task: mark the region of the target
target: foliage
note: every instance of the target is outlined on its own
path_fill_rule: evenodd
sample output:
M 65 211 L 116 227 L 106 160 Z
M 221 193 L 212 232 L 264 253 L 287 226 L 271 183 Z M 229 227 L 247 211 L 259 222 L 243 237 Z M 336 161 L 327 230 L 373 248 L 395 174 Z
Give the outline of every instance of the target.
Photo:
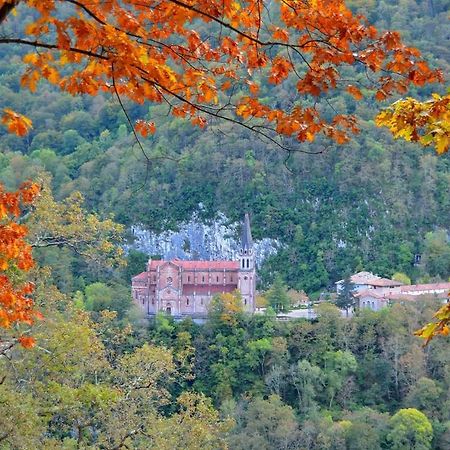
M 410 285 L 411 283 L 411 279 L 405 274 L 401 272 L 397 272 L 392 275 L 392 279 L 396 281 L 398 281 L 406 285 Z
M 27 228 L 18 222 L 24 206 L 31 204 L 40 190 L 36 184 L 28 183 L 22 185 L 17 192 L 6 192 L 0 183 L 0 328 L 10 328 L 15 325 L 24 324 L 31 325 L 36 317 L 42 317 L 34 308 L 33 301 L 30 296 L 33 291 L 33 284 L 24 282 L 21 278 L 21 273 L 30 270 L 34 264 L 31 253 L 31 248 L 26 242 Z M 28 348 L 33 346 L 35 341 L 28 334 L 22 334 L 17 338 L 21 345 Z M 0 338 L 0 354 L 13 344 Z
M 38 249 L 54 247 L 61 248 L 67 248 L 79 255 L 94 265 L 106 267 L 124 264 L 123 257 L 123 251 L 120 246 L 124 229 L 122 225 L 116 223 L 110 218 L 102 220 L 95 213 L 87 213 L 83 207 L 84 199 L 81 193 L 76 191 L 72 193 L 62 201 L 58 202 L 54 199 L 50 186 L 49 180 L 44 177 L 40 197 L 35 203 L 35 209 L 27 221 L 27 225 L 29 229 L 29 241 L 32 247 Z
M 83 93 L 91 95 L 106 92 L 116 96 L 123 106 L 121 96 L 139 104 L 146 101 L 169 104 L 171 113 L 177 117 L 190 117 L 192 123 L 202 128 L 206 126 L 206 116 L 212 116 L 241 125 L 283 146 L 273 135 L 295 136 L 299 141 L 313 141 L 319 132 L 341 144 L 348 141 L 348 132 L 357 132 L 354 116 L 335 113 L 335 107 L 325 112 L 296 100 L 288 110 L 277 108 L 276 95 L 270 103 L 259 95 L 261 82 L 277 85 L 286 83 L 300 95 L 318 98 L 331 96 L 335 90 L 345 90 L 358 101 L 364 94 L 357 86 L 359 79 L 348 83 L 346 67 L 359 66 L 368 73 L 364 88 L 375 91 L 375 99 L 381 101 L 397 92 L 404 93 L 410 85 L 421 85 L 442 79 L 441 73 L 430 69 L 418 50 L 404 45 L 398 32 L 380 33 L 361 16 L 354 15 L 342 0 L 320 0 L 308 4 L 295 1 L 268 3 L 258 0 L 216 2 L 200 1 L 194 5 L 178 1 L 109 2 L 63 1 L 44 0 L 38 3 L 31 1 L 18 1 L 17 16 L 29 14 L 35 18 L 27 23 L 24 19 L 12 35 L 0 38 L 0 43 L 35 47 L 35 52 L 26 54 L 23 59 L 27 67 L 20 84 L 34 92 L 40 79 L 45 79 L 72 95 Z M 138 119 L 134 130 L 146 136 L 155 132 L 155 122 Z M 0 2 L 0 22 L 8 17 L 15 2 Z M 18 119 L 9 119 L 13 113 L 5 110 L 5 120 L 10 129 L 22 133 L 24 126 L 14 126 Z M 203 27 L 220 30 L 219 39 L 210 42 Z M 272 23 L 271 15 L 278 16 L 278 23 Z
M 388 435 L 388 439 L 391 443 L 391 448 L 394 450 L 400 450 L 406 448 L 410 448 L 416 450 L 426 450 L 431 448 L 431 443 L 433 431 L 432 426 L 427 417 L 421 412 L 413 408 L 399 410 L 390 420 L 391 431 Z
M 419 330 L 415 332 L 415 334 L 425 339 L 427 344 L 433 337 L 440 335 L 447 336 L 450 334 L 450 302 L 448 302 L 437 311 L 434 316 L 437 320 L 437 321 L 429 323 Z
M 269 304 L 273 309 L 276 313 L 283 312 L 289 312 L 291 304 L 291 300 L 287 292 L 287 289 L 281 277 L 277 276 L 269 290 L 266 292 L 265 296 Z
M 353 283 L 351 282 L 350 278 L 345 278 L 341 286 L 339 291 L 335 302 L 336 306 L 342 309 L 345 309 L 348 317 L 348 309 L 354 307 L 356 301 L 353 292 L 355 287 Z
M 234 292 L 214 295 L 209 305 L 208 314 L 211 320 L 231 326 L 236 324 L 243 312 L 242 300 L 239 291 Z
M 434 145 L 438 154 L 441 154 L 449 150 L 450 144 L 450 94 L 444 96 L 434 93 L 432 99 L 422 102 L 409 97 L 404 100 L 399 100 L 378 115 L 376 119 L 377 126 L 386 126 L 393 134 L 395 138 L 402 138 L 408 141 L 416 141 L 426 146 L 432 144 Z

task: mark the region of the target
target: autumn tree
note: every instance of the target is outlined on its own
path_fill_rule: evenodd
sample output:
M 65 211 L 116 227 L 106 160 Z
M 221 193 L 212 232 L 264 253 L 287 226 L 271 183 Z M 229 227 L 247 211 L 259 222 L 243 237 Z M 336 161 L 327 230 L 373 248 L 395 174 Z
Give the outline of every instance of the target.
M 434 145 L 437 153 L 440 154 L 447 152 L 450 146 L 450 94 L 442 96 L 434 92 L 431 99 L 422 102 L 410 97 L 396 101 L 390 107 L 379 113 L 376 119 L 377 126 L 386 126 L 392 133 L 395 138 L 401 138 L 407 141 L 417 142 L 425 146 Z
M 24 183 L 17 192 L 6 192 L 0 183 L 0 328 L 7 329 L 15 328 L 13 335 L 24 347 L 30 347 L 34 345 L 34 339 L 19 329 L 20 324 L 31 325 L 39 313 L 35 311 L 33 301 L 30 295 L 33 291 L 33 285 L 22 278 L 21 273 L 29 270 L 34 264 L 31 253 L 31 247 L 26 242 L 27 228 L 19 222 L 24 206 L 29 205 L 40 191 L 37 185 L 30 183 Z M 9 338 L 3 339 L 0 335 L 0 354 L 13 345 L 15 341 Z
M 28 241 L 34 249 L 60 248 L 67 248 L 93 265 L 105 267 L 120 266 L 125 264 L 123 257 L 123 250 L 120 246 L 123 240 L 124 226 L 114 222 L 111 217 L 103 219 L 94 213 L 88 213 L 84 207 L 84 199 L 82 194 L 76 190 L 63 200 L 58 202 L 54 199 L 48 176 L 44 175 L 41 178 L 41 196 L 36 200 L 33 211 L 27 219 L 27 225 L 29 229 Z
M 125 111 L 123 101 L 166 103 L 174 116 L 190 118 L 193 124 L 205 128 L 208 118 L 213 117 L 234 123 L 254 132 L 282 148 L 289 148 L 281 137 L 294 137 L 301 142 L 314 140 L 319 133 L 339 143 L 348 142 L 349 134 L 358 131 L 355 117 L 324 107 L 336 91 L 347 91 L 357 99 L 361 99 L 364 91 L 377 100 L 383 100 L 398 92 L 403 93 L 411 86 L 442 80 L 441 73 L 430 69 L 418 50 L 404 45 L 397 32 L 378 32 L 364 17 L 354 15 L 342 0 L 319 0 L 312 2 L 289 0 L 270 2 L 259 0 L 224 1 L 140 0 L 111 1 L 89 0 L 1 0 L 0 5 L 0 24 L 4 24 L 13 11 L 18 15 L 18 26 L 0 36 L 0 45 L 18 44 L 31 50 L 24 58 L 26 69 L 21 81 L 22 86 L 34 91 L 42 78 L 74 95 L 107 92 L 116 97 Z M 276 95 L 270 100 L 260 98 L 259 92 L 262 82 L 276 85 L 284 83 L 296 94 L 290 108 L 285 110 L 278 108 Z M 31 125 L 30 120 L 9 109 L 4 109 L 2 121 L 12 133 L 23 135 Z M 155 123 L 140 119 L 134 125 L 133 130 L 145 136 L 155 131 Z M 355 67 L 359 74 L 350 75 L 346 67 Z M 28 23 L 22 17 L 34 17 Z M 304 101 L 309 96 L 313 101 Z

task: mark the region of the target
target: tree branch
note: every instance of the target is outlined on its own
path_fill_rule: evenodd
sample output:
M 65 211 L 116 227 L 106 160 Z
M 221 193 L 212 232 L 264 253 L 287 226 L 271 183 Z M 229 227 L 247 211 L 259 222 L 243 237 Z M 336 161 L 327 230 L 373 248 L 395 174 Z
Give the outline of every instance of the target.
M 19 4 L 21 0 L 9 0 L 11 1 L 5 3 L 0 9 L 0 24 L 4 23 L 3 22 L 15 7 Z

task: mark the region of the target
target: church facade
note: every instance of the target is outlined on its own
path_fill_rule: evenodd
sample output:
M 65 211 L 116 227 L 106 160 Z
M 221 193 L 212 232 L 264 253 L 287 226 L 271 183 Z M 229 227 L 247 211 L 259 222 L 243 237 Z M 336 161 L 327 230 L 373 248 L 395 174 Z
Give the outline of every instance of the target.
M 246 213 L 242 229 L 241 247 L 238 261 L 187 261 L 175 259 L 169 261 L 161 260 L 149 260 L 145 271 L 132 278 L 132 295 L 134 300 L 147 315 L 153 315 L 159 312 L 164 312 L 175 317 L 192 316 L 205 316 L 208 311 L 208 306 L 213 296 L 217 294 L 232 292 L 236 290 L 240 291 L 244 311 L 253 313 L 255 309 L 255 294 L 256 282 L 255 261 L 249 217 Z

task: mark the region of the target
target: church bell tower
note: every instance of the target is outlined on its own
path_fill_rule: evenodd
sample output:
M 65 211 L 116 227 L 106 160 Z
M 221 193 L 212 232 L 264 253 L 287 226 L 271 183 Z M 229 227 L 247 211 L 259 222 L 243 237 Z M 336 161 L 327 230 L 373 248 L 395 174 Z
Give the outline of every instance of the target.
M 255 298 L 256 280 L 255 261 L 252 236 L 251 233 L 250 221 L 248 213 L 246 212 L 242 229 L 241 248 L 239 254 L 239 281 L 238 288 L 241 293 L 244 311 L 249 312 L 255 312 Z

